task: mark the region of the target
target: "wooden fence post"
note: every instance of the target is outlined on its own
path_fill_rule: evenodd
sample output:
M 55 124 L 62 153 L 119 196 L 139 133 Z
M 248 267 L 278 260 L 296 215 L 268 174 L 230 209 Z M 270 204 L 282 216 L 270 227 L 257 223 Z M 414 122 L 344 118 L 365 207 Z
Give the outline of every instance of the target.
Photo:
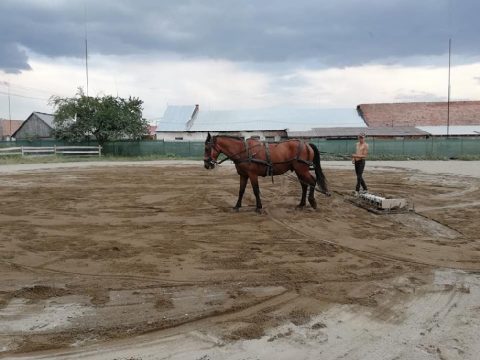
M 24 155 L 24 148 L 25 147 L 21 146 L 21 150 L 22 158 Z
M 101 145 L 98 145 L 98 151 L 99 157 L 101 157 L 101 153 L 102 149 Z

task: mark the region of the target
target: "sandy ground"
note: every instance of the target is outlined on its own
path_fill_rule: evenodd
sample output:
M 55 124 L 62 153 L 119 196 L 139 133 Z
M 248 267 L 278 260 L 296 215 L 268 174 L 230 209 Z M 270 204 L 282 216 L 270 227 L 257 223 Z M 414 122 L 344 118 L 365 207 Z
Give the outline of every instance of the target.
M 254 199 L 248 187 L 244 207 L 239 213 L 231 212 L 238 190 L 238 177 L 229 165 L 210 171 L 203 170 L 201 163 L 160 161 L 140 163 L 86 163 L 0 166 L 0 357 L 16 359 L 319 359 L 476 359 L 480 348 L 477 335 L 480 327 L 480 250 L 478 215 L 480 207 L 480 162 L 368 162 L 365 179 L 374 193 L 408 198 L 414 203 L 416 214 L 375 215 L 346 202 L 355 180 L 351 164 L 344 162 L 325 162 L 325 171 L 334 195 L 328 199 L 318 194 L 319 209 L 295 210 L 300 188 L 291 175 L 262 180 L 261 187 L 265 213 L 257 216 L 253 210 Z

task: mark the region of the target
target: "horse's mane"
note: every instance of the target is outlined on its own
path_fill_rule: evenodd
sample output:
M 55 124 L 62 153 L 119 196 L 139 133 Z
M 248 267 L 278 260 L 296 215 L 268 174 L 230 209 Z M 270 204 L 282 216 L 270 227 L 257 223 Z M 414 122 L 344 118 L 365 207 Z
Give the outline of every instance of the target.
M 237 140 L 239 140 L 243 141 L 245 139 L 243 138 L 238 136 L 228 135 L 215 135 L 214 137 L 216 138 L 221 137 L 225 138 L 229 138 Z
M 219 134 L 221 135 L 217 135 L 213 136 L 213 138 L 217 138 L 219 137 L 232 139 L 241 141 L 248 140 L 254 140 L 260 142 L 267 142 L 257 139 L 252 139 L 250 138 L 246 139 L 243 137 L 231 135 L 227 135 Z M 295 141 L 301 141 L 301 139 L 295 138 L 291 138 L 289 139 L 285 139 L 278 141 L 272 141 L 268 142 L 268 143 L 273 144 L 278 144 L 286 142 Z

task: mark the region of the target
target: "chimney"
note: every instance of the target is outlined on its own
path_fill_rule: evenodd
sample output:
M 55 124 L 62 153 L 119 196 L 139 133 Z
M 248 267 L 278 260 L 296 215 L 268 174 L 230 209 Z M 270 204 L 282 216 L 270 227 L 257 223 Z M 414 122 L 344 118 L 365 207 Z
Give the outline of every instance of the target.
M 196 117 L 199 111 L 199 104 L 197 104 L 196 103 L 195 108 L 190 119 L 189 120 L 186 125 L 186 130 L 189 131 L 193 125 Z

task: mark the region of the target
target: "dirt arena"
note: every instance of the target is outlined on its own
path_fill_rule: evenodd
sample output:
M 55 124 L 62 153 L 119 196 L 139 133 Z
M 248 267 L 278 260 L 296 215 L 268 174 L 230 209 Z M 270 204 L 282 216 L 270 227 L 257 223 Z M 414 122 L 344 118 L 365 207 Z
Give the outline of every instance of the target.
M 238 192 L 238 177 L 230 164 L 208 172 L 200 163 L 179 163 L 92 165 L 0 170 L 0 358 L 83 359 L 301 359 L 476 359 L 479 352 L 480 310 L 480 177 L 388 168 L 373 168 L 375 162 L 368 162 L 365 179 L 374 193 L 413 199 L 416 213 L 377 216 L 345 201 L 355 182 L 352 166 L 323 165 L 334 196 L 327 198 L 317 192 L 318 209 L 296 210 L 301 188 L 290 175 L 260 180 L 264 215 L 254 213 L 254 199 L 250 185 L 245 195 L 244 206 L 238 214 L 232 211 Z M 443 172 L 448 173 L 450 162 L 443 162 Z M 480 166 L 477 161 L 465 166 Z

